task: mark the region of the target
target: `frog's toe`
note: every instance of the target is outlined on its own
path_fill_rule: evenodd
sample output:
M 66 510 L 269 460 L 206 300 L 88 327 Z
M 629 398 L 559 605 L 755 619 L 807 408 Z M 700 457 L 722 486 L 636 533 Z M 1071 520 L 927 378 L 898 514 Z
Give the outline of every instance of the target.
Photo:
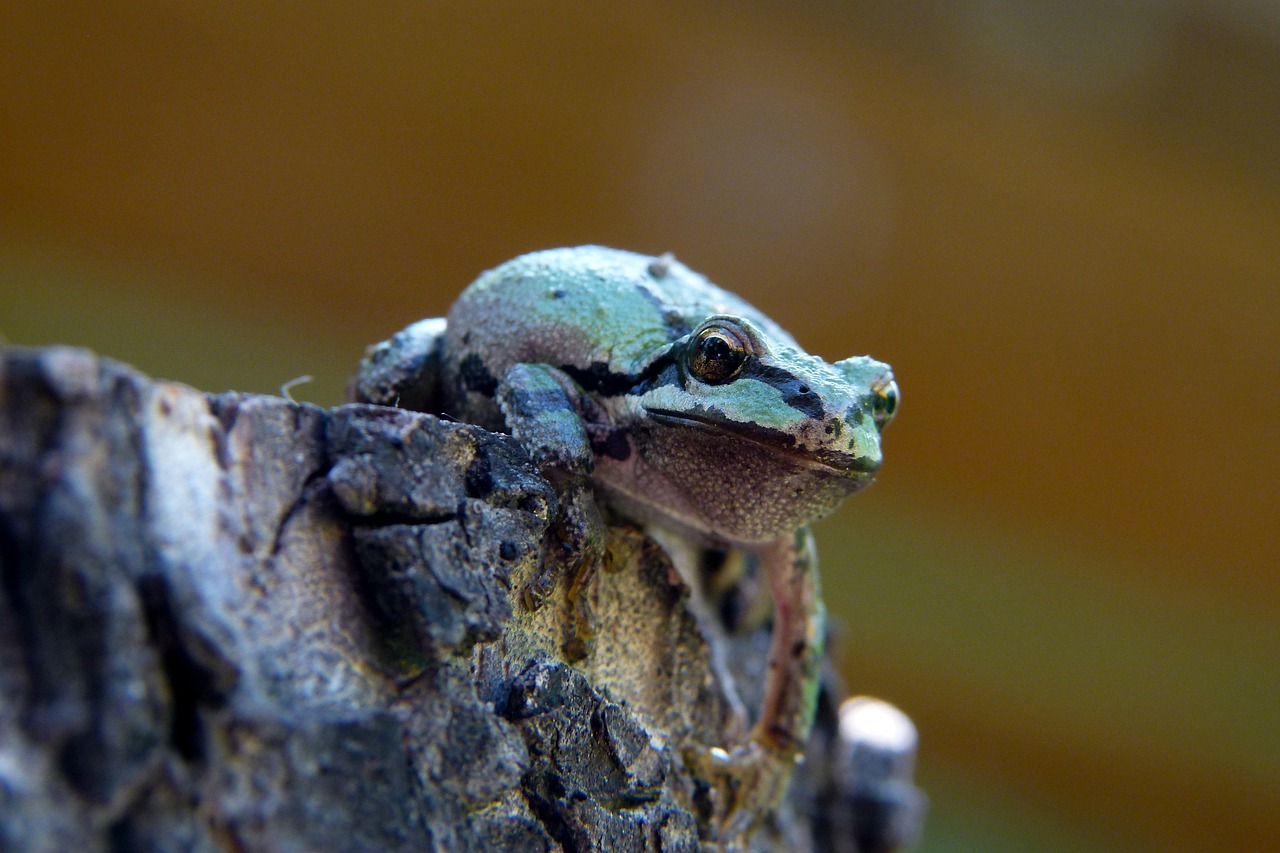
M 703 768 L 709 776 L 724 780 L 725 806 L 719 827 L 719 841 L 730 845 L 744 841 L 757 827 L 768 812 L 777 807 L 782 800 L 795 760 L 793 756 L 781 753 L 754 739 L 732 751 L 716 747 L 707 750 L 702 758 Z
M 558 582 L 561 573 L 559 568 L 544 562 L 536 569 L 534 573 L 525 583 L 519 592 L 521 604 L 529 611 L 536 611 L 542 607 L 551 596 Z

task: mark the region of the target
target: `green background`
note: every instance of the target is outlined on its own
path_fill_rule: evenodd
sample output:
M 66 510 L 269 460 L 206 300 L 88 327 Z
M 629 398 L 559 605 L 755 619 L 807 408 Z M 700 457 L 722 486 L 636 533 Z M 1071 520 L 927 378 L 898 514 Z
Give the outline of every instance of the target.
M 0 332 L 14 344 L 75 343 L 205 389 L 271 392 L 302 373 L 316 377 L 294 395 L 334 404 L 364 347 L 423 316 L 439 315 L 475 274 L 525 250 L 590 242 L 676 256 L 771 314 L 811 350 L 830 359 L 870 353 L 895 365 L 906 405 L 888 433 L 881 481 L 818 528 L 826 598 L 841 627 L 839 660 L 851 686 L 898 702 L 921 729 L 920 779 L 933 800 L 923 851 L 1184 851 L 1265 849 L 1280 836 L 1280 574 L 1280 127 L 1280 16 L 1266 4 L 1179 2 L 856 2 L 217 4 L 123 1 L 5 5 L 0 18 Z

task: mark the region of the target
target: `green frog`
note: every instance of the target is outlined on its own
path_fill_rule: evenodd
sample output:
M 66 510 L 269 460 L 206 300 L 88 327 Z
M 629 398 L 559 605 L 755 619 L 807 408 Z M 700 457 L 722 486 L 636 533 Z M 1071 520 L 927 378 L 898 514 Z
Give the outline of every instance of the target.
M 536 608 L 566 571 L 575 590 L 603 547 L 600 505 L 654 533 L 680 563 L 701 549 L 740 549 L 755 555 L 773 596 L 773 622 L 763 703 L 745 742 L 710 751 L 709 767 L 734 779 L 734 796 L 720 831 L 723 839 L 743 838 L 780 798 L 813 724 L 825 625 L 808 524 L 832 512 L 845 497 L 869 484 L 881 465 L 881 433 L 899 409 L 900 395 L 889 365 L 864 355 L 830 363 L 807 353 L 772 319 L 668 255 L 655 257 L 590 245 L 525 254 L 482 275 L 457 298 L 444 323 L 428 320 L 406 331 L 434 343 L 442 378 L 436 403 L 442 413 L 491 429 L 509 432 L 523 445 L 563 500 L 556 527 L 563 554 L 524 591 L 527 604 Z

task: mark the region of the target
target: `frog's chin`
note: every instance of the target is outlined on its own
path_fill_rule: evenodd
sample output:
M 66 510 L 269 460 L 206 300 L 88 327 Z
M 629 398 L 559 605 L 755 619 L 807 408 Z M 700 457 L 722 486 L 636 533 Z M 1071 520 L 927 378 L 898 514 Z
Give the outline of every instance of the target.
M 645 523 L 656 521 L 699 531 L 711 538 L 738 544 L 765 543 L 788 537 L 798 528 L 832 512 L 844 498 L 871 482 L 872 472 L 833 465 L 805 453 L 752 438 L 720 426 L 660 412 L 633 431 L 635 453 L 625 460 L 598 459 L 594 474 L 598 482 L 626 500 L 614 502 L 627 514 Z
M 623 462 L 606 458 L 598 461 L 593 477 L 616 511 L 638 523 L 672 529 L 708 543 L 751 547 L 788 538 L 795 530 L 830 513 L 845 497 L 869 483 L 838 475 L 830 469 L 799 468 L 774 454 L 755 453 L 749 458 L 672 458 L 650 448 Z
M 723 421 L 688 413 L 679 413 L 664 409 L 646 408 L 648 415 L 656 422 L 668 426 L 699 431 L 712 437 L 718 435 L 724 440 L 746 442 L 798 467 L 869 483 L 879 467 L 878 461 L 869 461 L 854 455 L 828 449 L 821 449 L 816 451 L 797 449 L 792 438 L 787 435 L 785 443 L 775 431 L 733 422 Z

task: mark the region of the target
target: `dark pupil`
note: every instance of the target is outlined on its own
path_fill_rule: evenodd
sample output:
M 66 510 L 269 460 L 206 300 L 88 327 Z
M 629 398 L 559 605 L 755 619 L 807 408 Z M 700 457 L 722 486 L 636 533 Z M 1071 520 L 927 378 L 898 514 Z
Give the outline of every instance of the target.
M 724 333 L 710 332 L 697 341 L 696 353 L 692 361 L 691 368 L 695 376 L 706 382 L 717 383 L 731 380 L 741 365 L 745 354 L 735 340 L 728 338 Z
M 716 336 L 709 336 L 703 340 L 701 348 L 703 357 L 710 361 L 715 361 L 728 360 L 732 354 L 732 349 L 728 343 L 722 337 Z

